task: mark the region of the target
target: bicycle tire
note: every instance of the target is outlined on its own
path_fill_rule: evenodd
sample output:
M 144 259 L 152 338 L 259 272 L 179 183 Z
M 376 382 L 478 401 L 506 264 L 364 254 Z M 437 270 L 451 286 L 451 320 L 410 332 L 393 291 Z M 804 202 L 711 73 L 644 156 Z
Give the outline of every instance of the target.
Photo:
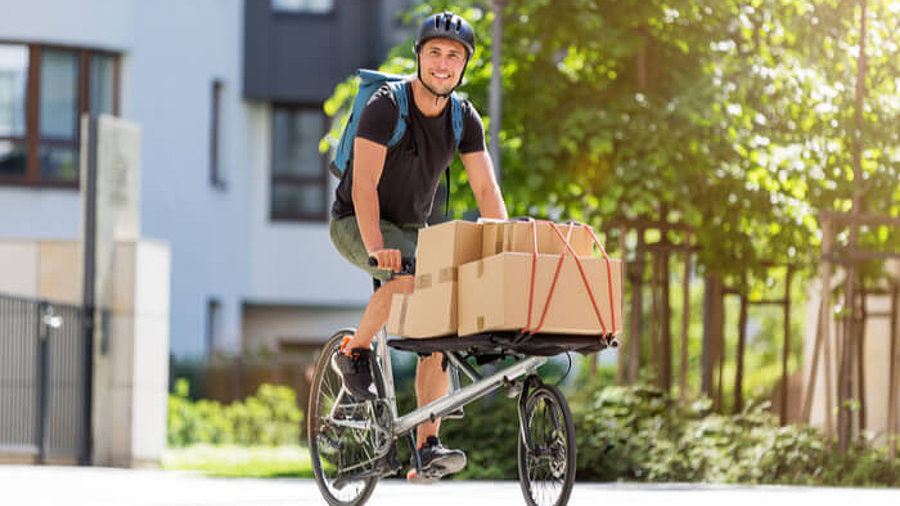
M 329 380 L 333 383 L 335 376 L 340 382 L 340 377 L 331 369 L 331 358 L 339 349 L 344 337 L 355 333 L 355 329 L 342 329 L 334 334 L 325 344 L 317 363 L 310 391 L 309 407 L 307 411 L 307 432 L 310 454 L 316 483 L 324 499 L 330 506 L 362 506 L 371 496 L 379 479 L 378 475 L 348 483 L 340 489 L 335 488 L 336 479 L 326 476 L 320 442 L 322 427 L 319 409 L 322 403 L 320 397 L 329 393 L 324 391 L 330 388 L 333 395 L 335 385 L 328 385 Z M 383 398 L 384 388 L 377 367 L 377 363 L 373 360 L 372 364 L 376 387 Z M 354 491 L 349 494 L 342 493 L 342 489 L 352 485 Z
M 567 401 L 559 389 L 554 386 L 542 384 L 527 393 L 524 412 L 520 412 L 520 424 L 528 424 L 531 444 L 526 444 L 525 433 L 520 425 L 518 440 L 518 466 L 520 486 L 528 506 L 564 506 L 568 503 L 574 483 L 576 468 L 576 448 L 574 422 Z M 540 410 L 541 419 L 534 419 Z

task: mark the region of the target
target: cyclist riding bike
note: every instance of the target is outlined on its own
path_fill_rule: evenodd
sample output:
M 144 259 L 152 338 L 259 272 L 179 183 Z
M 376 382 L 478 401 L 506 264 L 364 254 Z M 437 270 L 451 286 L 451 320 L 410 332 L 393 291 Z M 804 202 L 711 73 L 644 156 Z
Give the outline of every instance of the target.
M 344 387 L 358 399 L 369 400 L 377 397 L 370 364 L 371 340 L 387 321 L 394 293 L 413 293 L 414 281 L 411 275 L 392 276 L 401 270 L 401 258 L 415 257 L 418 230 L 424 226 L 431 210 L 442 172 L 453 160 L 457 146 L 451 119 L 450 95 L 460 84 L 475 49 L 475 33 L 467 21 L 450 11 L 428 17 L 418 28 L 414 48 L 417 61 L 417 75 L 403 88 L 410 104 L 409 125 L 401 141 L 389 148 L 389 141 L 399 116 L 398 106 L 389 87 L 385 85 L 371 97 L 363 110 L 353 144 L 353 159 L 337 187 L 329 233 L 337 250 L 348 260 L 382 282 L 381 287 L 371 297 L 355 334 L 345 339 L 331 365 L 343 378 Z M 507 213 L 490 158 L 485 148 L 484 128 L 480 115 L 468 101 L 461 101 L 463 128 L 458 149 L 481 214 L 485 218 L 506 219 Z M 442 446 L 438 437 L 440 418 L 417 426 L 417 442 L 422 460 L 422 475 L 416 475 L 414 462 L 407 477 L 414 482 L 430 482 L 463 469 L 467 460 L 463 452 Z M 445 396 L 448 390 L 448 374 L 442 368 L 443 354 L 436 353 L 419 359 L 415 384 L 419 407 Z M 370 267 L 369 257 L 377 259 L 377 267 Z

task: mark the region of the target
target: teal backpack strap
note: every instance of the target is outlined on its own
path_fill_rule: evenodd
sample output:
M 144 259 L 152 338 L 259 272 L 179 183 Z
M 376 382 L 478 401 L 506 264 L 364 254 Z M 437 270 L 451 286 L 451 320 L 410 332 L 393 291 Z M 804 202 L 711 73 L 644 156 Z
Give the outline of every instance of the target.
M 462 109 L 461 102 L 457 95 L 454 92 L 451 96 L 451 114 L 452 126 L 457 149 L 458 149 L 461 141 L 463 126 Z
M 409 86 L 409 82 L 405 79 L 404 81 L 390 82 L 389 85 L 398 107 L 398 120 L 388 144 L 388 148 L 394 146 L 400 142 L 405 132 L 409 118 L 409 105 L 406 87 Z
M 463 128 L 462 107 L 460 99 L 455 93 L 451 93 L 451 121 L 456 148 L 458 151 L 461 141 Z M 445 170 L 445 194 L 444 217 L 449 220 L 450 186 L 450 165 Z

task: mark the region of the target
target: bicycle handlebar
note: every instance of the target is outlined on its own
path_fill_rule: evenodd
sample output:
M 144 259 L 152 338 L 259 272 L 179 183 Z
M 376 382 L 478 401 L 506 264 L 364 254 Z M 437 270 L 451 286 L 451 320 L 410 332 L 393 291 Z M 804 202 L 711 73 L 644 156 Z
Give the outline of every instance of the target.
M 414 257 L 401 257 L 401 270 L 398 272 L 393 272 L 393 276 L 402 275 L 414 275 L 415 271 L 416 261 Z M 374 267 L 378 267 L 378 260 L 374 257 L 369 257 L 367 262 L 369 266 Z

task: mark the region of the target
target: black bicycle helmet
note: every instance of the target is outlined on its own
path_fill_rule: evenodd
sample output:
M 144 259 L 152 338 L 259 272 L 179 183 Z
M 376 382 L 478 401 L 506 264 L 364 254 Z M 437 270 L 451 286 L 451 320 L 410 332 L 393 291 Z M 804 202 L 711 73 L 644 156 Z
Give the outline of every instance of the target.
M 454 90 L 461 84 L 468 64 L 475 50 L 475 38 L 474 31 L 471 26 L 466 20 L 450 11 L 441 13 L 432 15 L 423 21 L 417 30 L 414 47 L 417 62 L 417 76 L 424 86 L 434 95 L 440 97 L 448 97 L 452 91 L 447 93 L 439 93 L 427 85 L 421 78 L 421 66 L 419 62 L 419 53 L 424 44 L 429 40 L 438 38 L 449 39 L 459 42 L 466 48 L 466 59 L 462 72 Z
M 415 41 L 414 50 L 417 55 L 423 44 L 429 40 L 437 38 L 442 38 L 454 40 L 463 44 L 467 51 L 467 60 L 472 57 L 476 46 L 474 31 L 471 26 L 466 20 L 450 11 L 447 11 L 442 13 L 431 15 L 422 22 L 417 31 Z

